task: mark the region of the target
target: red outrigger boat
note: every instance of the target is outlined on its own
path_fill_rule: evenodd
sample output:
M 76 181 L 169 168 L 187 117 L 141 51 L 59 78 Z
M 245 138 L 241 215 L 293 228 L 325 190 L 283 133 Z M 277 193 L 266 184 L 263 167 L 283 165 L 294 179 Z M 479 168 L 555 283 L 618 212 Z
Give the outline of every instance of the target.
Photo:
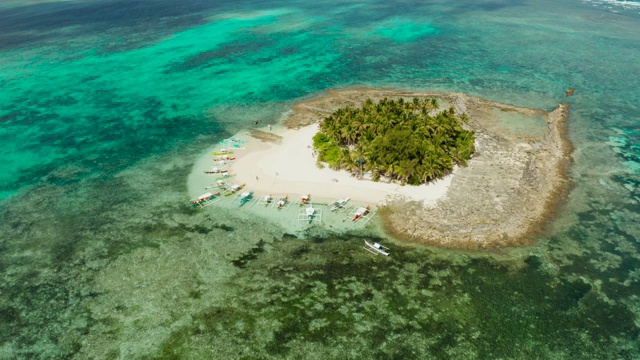
M 310 201 L 310 196 L 312 195 L 308 194 L 305 196 L 306 195 L 301 196 L 301 206 L 306 204 L 306 203 Z
M 215 157 L 214 156 L 213 161 L 216 162 L 225 161 L 229 161 L 236 160 L 236 158 L 235 156 L 223 155 L 225 156 Z
M 206 193 L 196 198 L 191 200 L 191 204 L 194 205 L 200 205 L 205 202 L 210 200 L 220 195 L 220 192 L 213 193 L 209 192 Z
M 281 198 L 278 202 L 278 209 L 282 209 L 286 204 L 288 201 L 288 195 L 283 198 Z
M 354 222 L 358 220 L 368 213 L 370 209 L 370 206 L 366 206 L 368 207 L 362 207 L 358 208 L 353 219 L 352 218 L 352 222 Z

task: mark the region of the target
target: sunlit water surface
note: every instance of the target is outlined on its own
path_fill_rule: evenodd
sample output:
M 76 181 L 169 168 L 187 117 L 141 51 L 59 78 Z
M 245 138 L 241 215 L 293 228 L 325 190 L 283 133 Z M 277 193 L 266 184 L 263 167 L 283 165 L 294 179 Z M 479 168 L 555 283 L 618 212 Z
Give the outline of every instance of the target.
M 415 358 L 630 359 L 640 357 L 640 244 L 640 136 L 638 127 L 640 95 L 640 15 L 633 1 L 238 1 L 13 1 L 0 5 L 0 161 L 0 358 Z M 456 91 L 516 105 L 551 109 L 560 102 L 572 103 L 568 133 L 575 146 L 571 174 L 574 185 L 567 202 L 534 246 L 495 253 L 461 253 L 385 241 L 393 256 L 377 259 L 361 249 L 362 239 L 374 236 L 375 229 L 338 234 L 314 225 L 305 233 L 289 234 L 276 223 L 216 207 L 196 211 L 187 206 L 186 179 L 197 156 L 212 144 L 259 120 L 264 124 L 276 122 L 296 100 L 330 88 L 354 85 Z M 575 87 L 575 96 L 564 98 L 564 89 Z

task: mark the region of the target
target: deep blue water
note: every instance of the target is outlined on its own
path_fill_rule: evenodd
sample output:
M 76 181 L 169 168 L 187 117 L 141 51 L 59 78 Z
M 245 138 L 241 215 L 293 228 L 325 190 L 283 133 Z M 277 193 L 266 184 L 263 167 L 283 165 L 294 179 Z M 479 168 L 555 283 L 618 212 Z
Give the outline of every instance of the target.
M 639 185 L 640 10 L 630 2 L 563 1 L 168 1 L 93 1 L 9 1 L 0 5 L 0 155 L 3 170 L 0 174 L 0 354 L 7 358 L 284 358 L 638 358 L 640 322 Z M 355 250 L 363 234 L 333 235 L 314 229 L 305 241 L 284 233 L 280 227 L 236 214 L 191 211 L 185 208 L 186 179 L 193 161 L 208 145 L 251 125 L 254 117 L 273 124 L 296 100 L 327 89 L 354 85 L 456 91 L 516 105 L 552 109 L 561 101 L 572 104 L 568 133 L 575 146 L 571 175 L 575 186 L 557 217 L 533 247 L 507 250 L 500 255 L 393 246 L 395 256 L 387 262 L 374 261 Z M 575 87 L 575 95 L 565 99 L 564 89 Z

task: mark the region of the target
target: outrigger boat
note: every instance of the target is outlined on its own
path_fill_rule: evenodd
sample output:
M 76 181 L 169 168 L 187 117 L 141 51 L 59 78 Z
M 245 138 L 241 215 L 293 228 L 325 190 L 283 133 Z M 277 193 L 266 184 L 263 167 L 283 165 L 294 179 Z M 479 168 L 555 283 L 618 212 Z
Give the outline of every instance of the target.
M 307 217 L 309 225 L 311 223 L 314 217 L 316 210 L 314 209 L 312 204 L 309 204 L 309 207 L 307 207 L 306 212 Z
M 223 165 L 224 163 L 225 165 L 226 161 L 231 161 L 236 160 L 236 157 L 232 157 L 228 156 L 224 155 L 226 156 L 217 157 L 212 160 L 215 162 L 222 162 Z
M 236 139 L 237 138 L 232 137 L 219 142 L 222 145 L 230 145 L 235 148 L 238 148 L 244 141 Z
M 208 174 L 227 174 L 228 171 L 224 169 L 222 169 L 218 167 L 213 167 L 213 168 L 209 170 L 207 170 L 203 171 Z
M 267 204 L 270 204 L 273 198 L 270 194 L 263 196 L 263 201 L 266 207 L 267 206 L 269 205 Z
M 248 191 L 250 192 L 245 192 L 241 194 L 240 205 L 241 206 L 243 205 L 252 199 L 253 193 L 253 191 Z
M 282 209 L 286 204 L 288 201 L 288 195 L 283 198 L 280 198 L 279 202 L 278 200 L 278 210 Z
M 227 184 L 225 181 L 221 180 L 216 180 L 216 183 L 209 186 L 205 187 L 205 189 L 216 188 L 225 189 L 227 188 Z
M 224 172 L 223 174 L 222 172 L 222 176 L 218 176 L 218 177 L 214 179 L 220 180 L 225 179 L 229 179 L 236 176 L 235 174 L 229 174 L 228 172 Z
M 190 203 L 195 206 L 196 205 L 201 205 L 205 202 L 211 200 L 211 199 L 220 195 L 220 192 L 213 193 L 209 192 L 208 192 L 204 194 L 203 194 L 196 198 L 191 200 Z
M 243 185 L 233 185 L 229 191 L 225 194 L 225 196 L 229 196 L 234 194 L 243 188 L 244 188 L 245 184 L 241 184 Z
M 233 152 L 226 149 L 220 149 L 222 150 L 212 152 L 211 154 L 214 156 L 223 155 L 229 155 L 233 154 Z
M 389 256 L 389 248 L 379 244 L 380 243 L 375 243 L 372 244 L 366 241 L 364 241 L 367 246 L 368 247 L 364 247 L 364 249 L 371 253 L 376 255 L 380 254 L 385 256 Z
M 310 196 L 312 195 L 308 194 L 306 195 L 301 196 L 300 206 L 301 204 L 301 206 L 305 204 L 310 201 Z
M 362 207 L 358 208 L 353 219 L 352 218 L 352 222 L 355 222 L 361 218 L 369 212 L 370 208 L 370 206 L 366 206 L 368 207 Z
M 348 196 L 347 198 L 341 199 L 336 200 L 331 206 L 331 211 L 335 211 L 340 209 L 344 207 L 348 202 L 350 199 Z

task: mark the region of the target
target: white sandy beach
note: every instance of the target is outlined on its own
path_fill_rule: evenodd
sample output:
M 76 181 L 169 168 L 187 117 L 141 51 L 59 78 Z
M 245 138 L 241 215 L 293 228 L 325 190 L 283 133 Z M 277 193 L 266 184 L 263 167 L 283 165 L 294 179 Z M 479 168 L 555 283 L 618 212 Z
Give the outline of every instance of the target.
M 287 129 L 274 129 L 273 133 L 282 136 L 282 142 L 277 144 L 252 138 L 247 134 L 239 134 L 235 137 L 247 141 L 240 150 L 234 150 L 234 154 L 237 158 L 228 168 L 230 174 L 236 175 L 229 180 L 236 184 L 246 183 L 246 189 L 254 191 L 258 195 L 271 194 L 275 196 L 289 195 L 290 199 L 296 199 L 303 194 L 311 194 L 312 199 L 333 200 L 339 198 L 349 197 L 354 201 L 373 205 L 383 203 L 391 198 L 405 197 L 411 200 L 421 201 L 427 205 L 433 204 L 445 195 L 454 175 L 449 176 L 432 184 L 419 186 L 403 186 L 396 184 L 366 180 L 359 180 L 346 171 L 337 171 L 327 168 L 320 169 L 316 164 L 316 159 L 313 155 L 312 140 L 318 129 L 318 125 L 314 124 L 297 130 Z M 206 187 L 213 183 L 214 176 L 203 174 L 214 166 L 210 151 L 197 161 L 189 180 L 189 193 L 194 197 L 204 192 Z M 222 147 L 217 145 L 218 150 Z

